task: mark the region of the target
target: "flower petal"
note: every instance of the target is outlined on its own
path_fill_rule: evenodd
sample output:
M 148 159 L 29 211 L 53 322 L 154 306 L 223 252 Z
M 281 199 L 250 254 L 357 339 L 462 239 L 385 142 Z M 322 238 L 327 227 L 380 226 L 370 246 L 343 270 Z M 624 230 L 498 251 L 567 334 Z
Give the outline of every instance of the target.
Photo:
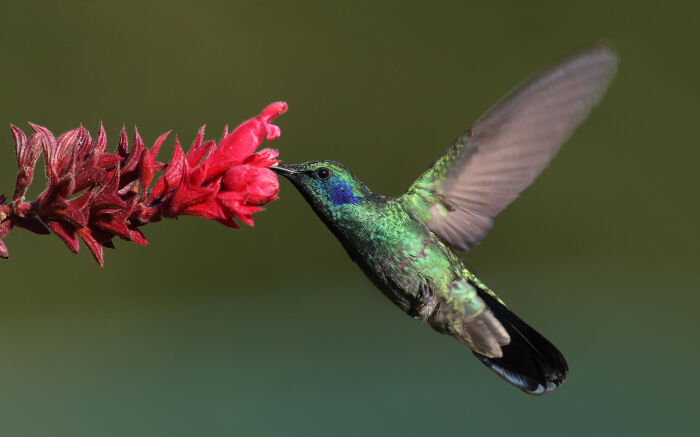
M 182 214 L 201 217 L 207 219 L 226 219 L 227 216 L 214 196 L 212 196 L 204 202 L 189 206 L 181 211 Z
M 163 174 L 156 183 L 151 191 L 150 198 L 156 198 L 163 194 L 166 190 L 170 190 L 176 187 L 180 182 L 182 178 L 184 167 L 184 162 L 185 158 L 184 153 L 176 136 L 175 142 L 175 146 L 171 160 Z
M 270 141 L 280 134 L 279 127 L 269 124 L 273 119 L 285 111 L 287 107 L 286 103 L 282 102 L 278 102 L 272 104 L 265 108 L 259 116 L 250 119 L 241 124 L 230 133 L 225 133 L 218 147 L 213 155 L 208 159 L 209 163 L 207 178 L 212 178 L 220 175 L 233 165 L 241 161 L 255 151 L 262 141 L 265 134 Z
M 78 234 L 84 242 L 90 251 L 94 258 L 100 266 L 104 266 L 103 251 L 102 245 L 94 238 L 89 228 L 85 227 L 78 230 Z
M 47 224 L 48 224 L 49 229 L 63 241 L 71 252 L 78 253 L 79 247 L 79 243 L 77 238 L 75 234 L 75 227 L 70 224 L 61 220 L 49 220 Z

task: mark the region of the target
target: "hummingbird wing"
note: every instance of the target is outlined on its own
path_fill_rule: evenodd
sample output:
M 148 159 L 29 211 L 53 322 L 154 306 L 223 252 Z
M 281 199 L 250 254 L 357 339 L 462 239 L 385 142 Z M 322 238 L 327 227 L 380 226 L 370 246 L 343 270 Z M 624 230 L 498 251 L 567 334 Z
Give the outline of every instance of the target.
M 600 100 L 616 72 L 617 58 L 613 50 L 605 45 L 597 45 L 572 55 L 531 78 L 519 86 L 480 118 L 470 130 L 456 140 L 441 158 L 415 182 L 407 194 L 413 198 L 412 208 L 418 217 L 422 217 L 430 229 L 454 248 L 467 250 L 481 240 L 492 227 L 493 218 L 533 182 L 576 128 Z

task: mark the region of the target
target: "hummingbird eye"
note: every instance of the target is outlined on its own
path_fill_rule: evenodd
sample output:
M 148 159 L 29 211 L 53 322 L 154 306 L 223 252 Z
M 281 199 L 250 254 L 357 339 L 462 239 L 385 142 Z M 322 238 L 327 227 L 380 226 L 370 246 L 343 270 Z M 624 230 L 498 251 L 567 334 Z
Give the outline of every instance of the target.
M 327 180 L 331 175 L 331 171 L 327 168 L 324 167 L 320 168 L 316 171 L 316 175 L 319 179 L 323 180 Z

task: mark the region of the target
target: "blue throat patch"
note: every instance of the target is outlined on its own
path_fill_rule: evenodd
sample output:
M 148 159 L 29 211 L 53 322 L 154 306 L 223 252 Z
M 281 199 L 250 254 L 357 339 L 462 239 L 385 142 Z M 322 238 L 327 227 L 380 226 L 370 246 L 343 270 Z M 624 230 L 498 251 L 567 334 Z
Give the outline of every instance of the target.
M 339 178 L 334 176 L 326 183 L 327 187 L 326 191 L 330 198 L 334 206 L 351 203 L 354 204 L 360 202 L 361 198 L 354 195 L 352 187 L 347 183 Z

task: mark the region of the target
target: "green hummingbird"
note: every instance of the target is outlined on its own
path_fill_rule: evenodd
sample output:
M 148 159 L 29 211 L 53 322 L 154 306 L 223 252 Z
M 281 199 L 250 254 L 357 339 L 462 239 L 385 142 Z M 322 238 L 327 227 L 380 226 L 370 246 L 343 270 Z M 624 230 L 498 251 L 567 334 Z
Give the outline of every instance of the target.
M 616 72 L 617 58 L 614 51 L 605 45 L 596 45 L 569 56 L 521 84 L 485 114 L 399 197 L 387 197 L 373 193 L 342 164 L 332 161 L 312 161 L 294 165 L 277 165 L 273 170 L 289 179 L 343 246 L 350 257 L 391 301 L 412 317 L 426 322 L 439 333 L 450 335 L 471 349 L 478 359 L 503 379 L 529 394 L 540 395 L 553 391 L 562 384 L 568 372 L 567 362 L 555 346 L 509 310 L 500 298 L 467 269 L 455 250 L 467 250 L 479 242 L 492 226 L 494 217 L 534 181 L 564 142 L 600 100 Z

